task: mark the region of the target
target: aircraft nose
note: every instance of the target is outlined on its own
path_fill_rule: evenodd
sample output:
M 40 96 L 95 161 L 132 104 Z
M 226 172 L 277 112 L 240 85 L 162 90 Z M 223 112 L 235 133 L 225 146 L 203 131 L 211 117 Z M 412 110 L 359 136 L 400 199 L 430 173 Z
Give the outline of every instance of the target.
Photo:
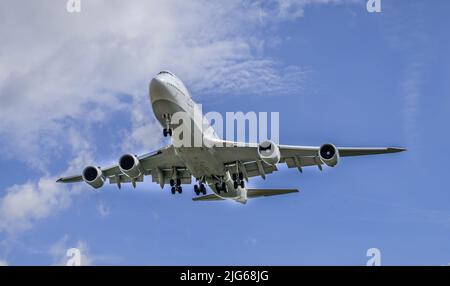
M 151 80 L 150 85 L 150 97 L 152 102 L 153 102 L 160 99 L 166 99 L 171 96 L 170 95 L 169 89 L 168 89 L 166 84 L 162 79 L 157 76 Z
M 160 89 L 165 87 L 165 85 L 164 81 L 157 76 L 155 77 L 151 80 L 150 87 L 152 89 Z

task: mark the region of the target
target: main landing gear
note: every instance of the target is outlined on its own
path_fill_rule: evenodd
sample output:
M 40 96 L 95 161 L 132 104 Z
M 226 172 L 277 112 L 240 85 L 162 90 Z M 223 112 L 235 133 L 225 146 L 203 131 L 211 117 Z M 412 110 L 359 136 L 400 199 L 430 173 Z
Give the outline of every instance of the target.
M 232 175 L 233 185 L 236 190 L 239 186 L 242 188 L 246 187 L 245 186 L 244 177 L 242 172 L 237 173 L 239 174 L 233 173 Z
M 163 136 L 165 137 L 170 136 L 171 138 L 172 134 L 172 129 L 170 127 L 171 115 L 169 114 L 164 114 L 163 117 L 165 118 L 166 124 L 166 128 L 163 129 Z
M 227 193 L 228 192 L 227 187 L 225 182 L 221 182 L 223 183 L 216 183 L 215 186 L 217 193 L 219 194 L 223 191 L 225 193 Z
M 206 195 L 206 188 L 204 184 L 202 183 L 197 184 L 199 185 L 194 185 L 194 192 L 195 192 L 197 196 L 201 193 L 204 195 Z
M 171 179 L 169 183 L 170 183 L 171 188 L 171 192 L 172 194 L 176 194 L 177 192 L 181 194 L 182 192 L 181 180 L 180 179 L 176 179 L 176 180 Z

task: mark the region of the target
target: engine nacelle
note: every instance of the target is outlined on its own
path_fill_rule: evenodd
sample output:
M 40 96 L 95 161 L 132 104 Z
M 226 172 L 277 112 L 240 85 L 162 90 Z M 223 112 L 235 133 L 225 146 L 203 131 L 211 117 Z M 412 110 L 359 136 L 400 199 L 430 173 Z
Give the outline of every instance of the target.
M 139 177 L 141 174 L 141 170 L 140 163 L 137 157 L 133 155 L 129 154 L 124 154 L 119 160 L 119 168 L 121 172 L 130 178 L 134 179 L 135 178 Z
M 98 188 L 102 187 L 104 184 L 105 178 L 100 168 L 93 166 L 88 166 L 83 170 L 82 175 L 83 180 L 88 184 L 97 189 Z
M 319 149 L 319 154 L 318 154 L 321 161 L 326 165 L 332 167 L 336 166 L 339 160 L 339 152 L 337 148 L 332 144 L 323 144 Z
M 258 154 L 261 159 L 266 163 L 270 165 L 276 165 L 280 160 L 281 156 L 280 151 L 278 145 L 271 141 L 264 141 L 258 145 Z

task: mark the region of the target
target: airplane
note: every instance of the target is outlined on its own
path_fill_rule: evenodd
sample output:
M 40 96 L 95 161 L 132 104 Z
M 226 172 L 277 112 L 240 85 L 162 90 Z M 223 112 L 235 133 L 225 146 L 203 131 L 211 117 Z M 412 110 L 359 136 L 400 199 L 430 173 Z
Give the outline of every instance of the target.
M 255 189 L 247 188 L 245 184 L 250 178 L 259 176 L 266 180 L 266 176 L 278 170 L 277 164 L 285 164 L 290 168 L 296 168 L 302 173 L 304 167 L 315 166 L 322 170 L 323 166 L 335 167 L 342 157 L 360 156 L 401 152 L 407 149 L 393 147 L 369 148 L 337 147 L 333 144 L 327 143 L 320 146 L 298 146 L 280 145 L 270 140 L 257 143 L 246 143 L 222 140 L 215 132 L 204 132 L 213 128 L 202 113 L 198 116 L 193 115 L 200 110 L 198 106 L 193 100 L 183 82 L 171 72 L 163 70 L 152 79 L 149 86 L 149 95 L 154 115 L 163 128 L 163 137 L 171 136 L 171 144 L 154 152 L 138 156 L 131 154 L 125 154 L 120 157 L 117 164 L 106 168 L 98 167 L 94 165 L 88 166 L 78 175 L 59 178 L 56 182 L 63 183 L 84 182 L 96 189 L 101 188 L 107 179 L 112 184 L 116 184 L 120 190 L 122 183 L 131 183 L 134 188 L 138 182 L 142 182 L 145 176 L 151 176 L 153 182 L 158 183 L 163 190 L 166 183 L 170 185 L 172 194 L 182 193 L 182 185 L 192 183 L 192 178 L 196 179 L 193 189 L 196 195 L 193 201 L 207 201 L 230 200 L 244 204 L 250 199 L 260 197 L 280 195 L 298 192 L 298 189 Z M 195 134 L 200 134 L 201 140 L 200 146 L 183 146 L 174 134 L 181 122 L 174 122 L 173 117 L 180 112 L 184 114 L 192 121 L 190 133 L 182 135 L 193 139 Z M 213 193 L 208 195 L 205 184 L 209 186 Z

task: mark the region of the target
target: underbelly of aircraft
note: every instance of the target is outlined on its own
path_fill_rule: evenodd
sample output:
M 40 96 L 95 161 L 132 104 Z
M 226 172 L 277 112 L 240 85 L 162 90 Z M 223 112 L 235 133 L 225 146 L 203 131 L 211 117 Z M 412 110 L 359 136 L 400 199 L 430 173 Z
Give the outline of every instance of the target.
M 199 178 L 204 176 L 209 177 L 213 175 L 220 176 L 224 176 L 224 167 L 222 162 L 218 161 L 217 157 L 216 157 L 211 153 L 211 149 L 204 147 L 182 147 L 174 149 L 176 153 L 186 165 L 194 177 Z

